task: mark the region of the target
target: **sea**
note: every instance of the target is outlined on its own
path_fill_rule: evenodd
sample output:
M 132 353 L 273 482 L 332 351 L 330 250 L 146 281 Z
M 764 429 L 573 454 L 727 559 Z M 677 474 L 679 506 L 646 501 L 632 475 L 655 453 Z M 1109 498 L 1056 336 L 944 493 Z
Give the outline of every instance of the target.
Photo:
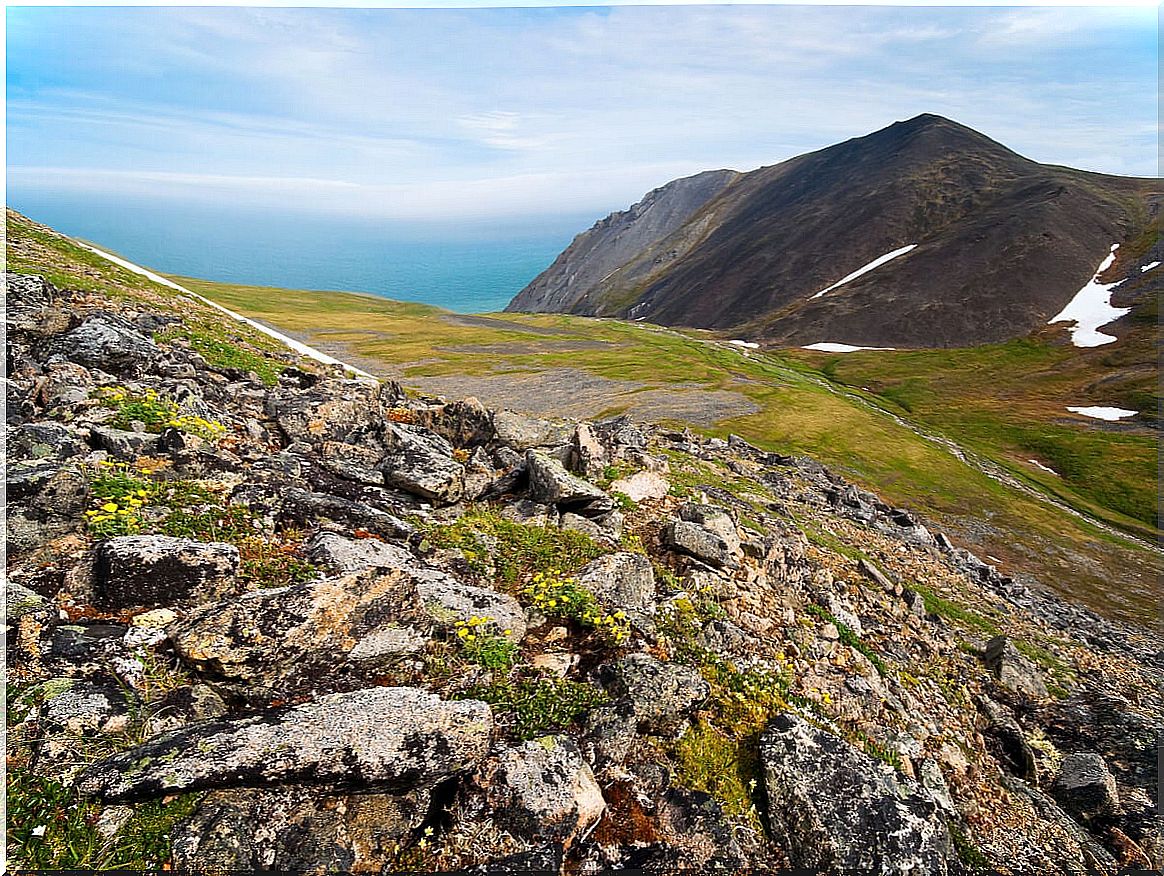
M 115 201 L 105 197 L 42 195 L 9 191 L 8 206 L 67 235 L 80 238 L 160 273 L 234 283 L 297 289 L 364 292 L 399 300 L 419 302 L 465 313 L 497 312 L 553 260 L 596 216 L 562 215 L 484 219 L 454 222 L 409 222 L 333 216 L 293 211 L 268 211 L 172 202 Z

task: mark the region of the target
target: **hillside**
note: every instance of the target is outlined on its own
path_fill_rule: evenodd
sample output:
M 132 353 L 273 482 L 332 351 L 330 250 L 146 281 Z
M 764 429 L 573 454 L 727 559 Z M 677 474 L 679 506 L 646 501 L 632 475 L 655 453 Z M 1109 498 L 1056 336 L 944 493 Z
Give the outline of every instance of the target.
M 627 316 L 660 324 L 729 330 L 772 343 L 805 345 L 825 341 L 871 346 L 948 347 L 1005 341 L 1045 324 L 1088 282 L 1112 245 L 1139 237 L 1157 210 L 1160 191 L 1156 181 L 1114 177 L 1035 163 L 966 127 L 938 116 L 922 115 L 877 132 L 736 177 L 672 233 L 639 232 L 642 248 L 628 257 L 603 247 L 607 219 L 583 236 L 512 301 L 507 310 Z M 896 256 L 839 286 L 838 281 L 895 252 Z M 670 186 L 652 193 L 652 202 L 666 201 Z M 602 270 L 588 270 L 588 259 L 602 258 Z
M 7 389 L 8 859 L 14 868 L 413 872 L 721 868 L 905 874 L 1105 872 L 1158 865 L 1164 855 L 1155 800 L 1161 644 L 1153 633 L 1095 615 L 957 545 L 927 517 L 866 490 L 811 457 L 610 416 L 583 423 L 421 395 L 297 353 L 173 284 L 159 285 L 13 213 L 8 216 Z M 315 312 L 359 311 L 456 330 L 430 309 L 334 295 Z M 659 335 L 673 357 L 707 350 L 707 368 L 738 353 Z M 469 332 L 520 332 L 499 320 L 467 319 Z

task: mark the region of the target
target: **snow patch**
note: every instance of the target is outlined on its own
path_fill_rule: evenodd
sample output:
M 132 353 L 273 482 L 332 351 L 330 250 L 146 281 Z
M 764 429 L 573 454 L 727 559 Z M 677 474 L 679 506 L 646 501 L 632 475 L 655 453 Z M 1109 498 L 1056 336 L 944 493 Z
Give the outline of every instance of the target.
M 296 352 L 321 363 L 331 365 L 338 365 L 368 379 L 378 380 L 375 376 L 272 329 L 254 320 L 241 315 L 168 279 L 128 261 L 89 245 L 76 241 L 80 246 L 109 261 L 159 284 L 176 290 L 199 300 L 236 320 L 251 326 L 266 335 L 283 343 Z
M 1091 280 L 1073 298 L 1060 313 L 1051 319 L 1048 324 L 1065 321 L 1075 322 L 1074 327 L 1070 329 L 1073 344 L 1078 347 L 1095 347 L 1115 342 L 1119 338 L 1098 331 L 1099 327 L 1106 325 L 1128 313 L 1132 308 L 1114 308 L 1110 302 L 1112 290 L 1123 281 L 1107 284 L 1098 283 L 1098 277 L 1108 269 L 1114 261 L 1119 243 L 1112 245 L 1109 255 L 1100 264 Z
M 917 244 L 911 244 L 885 254 L 877 258 L 824 289 L 811 296 L 810 300 L 821 297 L 826 293 L 867 273 L 887 262 L 916 248 Z
M 760 344 L 755 342 L 750 342 L 740 339 L 734 339 L 727 342 L 730 344 L 735 345 L 743 348 L 755 350 L 760 348 Z
M 897 349 L 890 347 L 881 347 L 859 346 L 833 342 L 820 342 L 802 347 L 805 349 L 839 353 L 846 353 L 867 350 L 872 350 L 891 351 Z
M 1058 473 L 1051 468 L 1034 459 L 1029 459 L 1028 462 L 1036 467 L 1053 475 L 1058 476 Z
M 1066 409 L 1071 412 L 1092 418 L 1110 421 L 1115 421 L 1136 415 L 1137 411 L 1110 407 L 1096 406 L 1080 407 L 1068 406 Z
M 1143 273 L 1152 270 L 1160 265 L 1162 263 L 1159 261 L 1154 261 L 1140 268 L 1142 274 Z

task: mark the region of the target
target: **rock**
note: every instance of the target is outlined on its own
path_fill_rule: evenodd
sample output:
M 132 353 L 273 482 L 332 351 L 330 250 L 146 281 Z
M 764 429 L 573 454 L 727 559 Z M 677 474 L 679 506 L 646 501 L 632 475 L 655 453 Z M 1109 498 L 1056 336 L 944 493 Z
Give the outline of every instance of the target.
M 49 600 L 19 583 L 9 580 L 5 580 L 5 589 L 6 624 L 14 624 L 27 615 L 33 614 L 47 610 L 50 606 Z
M 571 468 L 588 478 L 598 478 L 603 475 L 608 464 L 609 458 L 606 450 L 598 438 L 593 429 L 588 423 L 580 423 L 575 427 L 572 440 Z
M 1038 764 L 1033 751 L 1024 733 L 1011 713 L 1006 708 L 987 697 L 983 696 L 977 701 L 988 722 L 985 733 L 995 758 L 1007 769 L 1014 774 L 1033 784 L 1038 782 Z
M 175 648 L 185 661 L 221 678 L 271 686 L 284 684 L 286 693 L 315 683 L 345 660 L 366 667 L 419 650 L 433 625 L 449 627 L 473 617 L 489 618 L 498 633 L 519 641 L 527 631 L 523 609 L 514 597 L 463 583 L 417 560 L 406 549 L 371 539 L 356 541 L 325 533 L 311 542 L 308 553 L 333 571 L 359 570 L 338 577 L 274 590 L 257 591 L 236 599 L 197 607 L 168 631 Z
M 416 424 L 427 428 L 444 438 L 456 447 L 467 448 L 475 448 L 489 443 L 496 435 L 492 413 L 473 396 L 461 400 L 438 406 L 419 410 L 416 414 Z
M 605 683 L 616 696 L 625 697 L 630 701 L 637 722 L 653 732 L 669 732 L 674 730 L 686 715 L 707 698 L 711 689 L 696 669 L 675 663 L 663 663 L 645 653 L 635 653 L 622 658 L 613 664 L 601 668 Z
M 503 518 L 523 525 L 543 527 L 555 525 L 558 521 L 558 512 L 553 506 L 526 499 L 522 499 L 502 506 L 500 513 Z
M 592 592 L 606 606 L 623 610 L 634 624 L 641 629 L 654 630 L 653 617 L 656 609 L 655 600 L 656 595 L 654 571 L 650 559 L 641 553 L 617 552 L 603 556 L 592 561 L 579 571 L 577 578 L 579 584 Z
M 51 650 L 52 656 L 76 662 L 81 662 L 92 659 L 98 655 L 109 651 L 114 642 L 120 644 L 126 632 L 125 626 L 114 624 L 98 624 L 76 625 L 58 625 L 53 631 Z
M 107 318 L 96 317 L 86 321 L 60 339 L 59 346 L 64 355 L 72 361 L 88 368 L 93 368 L 116 374 L 134 375 L 144 373 L 148 365 L 159 357 L 161 351 L 152 341 L 131 328 L 114 325 Z
M 294 785 L 264 789 L 231 789 L 211 792 L 200 802 L 194 816 L 175 825 L 172 840 L 175 872 L 379 873 L 393 870 L 397 853 L 423 825 L 433 798 L 427 789 L 404 794 L 365 793 L 344 795 L 321 794 L 318 788 Z
M 464 466 L 453 458 L 453 448 L 443 437 L 421 427 L 392 422 L 390 426 L 391 449 L 380 462 L 380 469 L 387 484 L 441 504 L 450 504 L 457 501 L 463 493 L 465 472 Z
M 383 424 L 383 405 L 381 385 L 365 380 L 321 380 L 307 387 L 295 382 L 295 376 L 285 372 L 279 383 L 269 394 L 267 404 L 269 414 L 274 417 L 288 441 L 305 441 L 311 443 L 330 441 L 358 443 L 360 438 L 377 432 Z M 392 395 L 391 385 L 385 385 L 384 396 Z
M 487 752 L 493 728 L 490 706 L 475 700 L 446 702 L 419 689 L 382 687 L 330 695 L 315 701 L 234 721 L 219 720 L 196 724 L 164 735 L 87 768 L 76 783 L 80 793 L 116 802 L 147 799 L 190 790 L 268 785 L 292 781 L 326 787 L 406 792 L 474 767 Z
M 528 839 L 555 839 L 568 847 L 589 832 L 602 816 L 605 806 L 601 790 L 574 742 L 567 736 L 546 736 L 503 751 L 498 756 L 496 766 L 487 781 L 487 796 L 499 818 L 517 834 Z
M 560 527 L 564 530 L 579 532 L 595 540 L 606 538 L 608 533 L 595 521 L 577 514 L 567 513 L 561 516 Z
M 778 716 L 761 738 L 760 755 L 764 768 L 768 815 L 774 838 L 786 852 L 792 866 L 821 872 L 937 876 L 951 872 L 952 847 L 949 833 L 932 797 L 913 782 L 896 774 L 892 767 L 872 759 L 838 737 L 788 712 Z
M 635 502 L 664 498 L 669 494 L 670 488 L 669 482 L 657 473 L 648 471 L 640 471 L 627 478 L 618 479 L 611 483 L 609 487 L 610 492 L 623 494 Z
M 999 681 L 1000 685 L 1008 690 L 1036 699 L 1044 699 L 1049 695 L 1035 664 L 1019 653 L 1013 642 L 1004 636 L 996 636 L 987 643 L 983 655 L 983 662 Z
M 697 524 L 720 537 L 724 541 L 732 555 L 738 557 L 741 552 L 741 545 L 735 523 L 729 514 L 723 509 L 715 506 L 698 503 L 687 503 L 680 508 L 679 515 L 681 520 Z
M 508 410 L 499 410 L 493 414 L 493 425 L 497 440 L 515 450 L 524 452 L 532 448 L 564 444 L 570 441 L 573 427 L 568 424 L 558 423 L 530 417 Z
M 535 450 L 529 450 L 526 457 L 530 496 L 531 501 L 555 505 L 563 511 L 569 511 L 590 517 L 614 510 L 617 504 L 598 487 L 568 472 L 560 462 L 545 454 Z
M 237 547 L 224 543 L 203 543 L 188 539 L 154 535 L 114 537 L 97 546 L 93 580 L 97 604 L 105 609 L 123 609 L 138 606 L 160 607 L 189 601 L 204 602 L 220 598 L 233 592 L 240 559 Z
M 7 449 L 10 459 L 65 459 L 84 453 L 86 449 L 74 431 L 62 424 L 50 421 L 21 424 L 10 431 L 7 440 Z
M 149 433 L 124 430 L 103 426 L 92 426 L 90 430 L 91 439 L 96 447 L 119 459 L 134 459 L 138 456 L 154 451 L 158 441 L 158 436 Z
M 324 467 L 339 477 L 356 482 L 379 486 L 384 483 L 384 475 L 377 467 L 380 462 L 381 456 L 379 452 L 368 447 L 335 441 L 325 441 L 322 446 L 320 460 Z
M 1052 788 L 1053 794 L 1063 807 L 1087 822 L 1101 816 L 1114 814 L 1119 810 L 1120 802 L 1115 779 L 1101 756 L 1093 752 L 1080 752 L 1064 757 Z
M 682 520 L 673 520 L 664 527 L 661 534 L 661 539 L 664 546 L 688 555 L 717 567 L 724 567 L 734 565 L 736 560 L 728 544 L 723 538 L 698 524 Z
M 44 699 L 41 709 L 41 718 L 50 725 L 75 733 L 90 731 L 109 732 L 123 729 L 128 722 L 129 702 L 125 694 L 114 686 L 76 679 L 53 679 L 41 685 L 39 690 Z
M 703 792 L 674 787 L 666 789 L 659 810 L 658 822 L 671 854 L 658 863 L 670 863 L 669 872 L 696 870 L 709 872 L 738 872 L 747 868 L 747 862 L 736 836 L 733 824 L 726 818 L 720 805 L 711 795 Z M 628 869 L 632 868 L 638 861 L 628 861 Z

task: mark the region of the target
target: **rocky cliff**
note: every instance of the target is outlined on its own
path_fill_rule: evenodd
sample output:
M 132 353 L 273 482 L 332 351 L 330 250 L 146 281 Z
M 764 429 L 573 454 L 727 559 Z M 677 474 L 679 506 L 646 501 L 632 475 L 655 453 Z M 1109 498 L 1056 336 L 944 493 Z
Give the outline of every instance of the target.
M 8 849 L 11 867 L 98 867 L 365 872 L 721 868 L 807 868 L 829 873 L 1104 872 L 1162 862 L 1155 796 L 1161 642 L 1027 587 L 812 460 L 619 419 L 590 423 L 540 420 L 462 400 L 427 398 L 298 359 L 190 299 L 87 260 L 45 229 L 13 244 L 29 259 L 77 258 L 72 272 L 7 276 L 8 620 Z
M 638 251 L 629 251 L 638 237 L 599 232 L 620 227 L 626 214 L 614 214 L 578 240 L 511 302 L 509 309 L 627 317 L 668 325 L 718 329 L 776 343 L 805 344 L 827 341 L 873 346 L 916 347 L 967 346 L 1016 338 L 1044 325 L 1086 284 L 1113 244 L 1134 240 L 1157 210 L 1161 191 L 1157 181 L 1116 177 L 1035 163 L 964 125 L 927 113 L 868 135 L 737 176 L 665 236 L 643 235 Z

